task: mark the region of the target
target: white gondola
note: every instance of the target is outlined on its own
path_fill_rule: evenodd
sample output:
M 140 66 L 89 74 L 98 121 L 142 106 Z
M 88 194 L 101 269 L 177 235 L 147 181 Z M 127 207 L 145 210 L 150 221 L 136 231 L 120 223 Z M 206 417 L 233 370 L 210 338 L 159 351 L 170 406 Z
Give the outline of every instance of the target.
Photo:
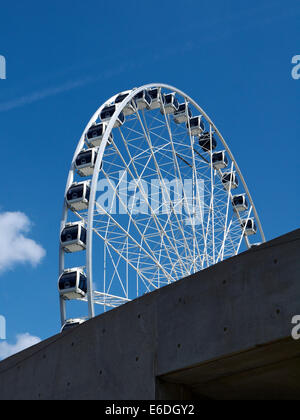
M 147 90 L 143 90 L 136 95 L 134 99 L 138 110 L 148 109 L 149 110 L 151 109 L 151 105 L 152 101 L 151 97 Z
M 87 143 L 89 147 L 99 147 L 101 144 L 106 130 L 108 125 L 107 123 L 99 123 L 101 124 L 96 124 L 92 125 L 86 134 L 86 143 Z M 108 140 L 109 144 L 111 144 L 113 139 L 113 135 L 111 133 Z
M 212 154 L 212 161 L 214 169 L 218 170 L 225 169 L 228 165 L 228 159 L 226 155 L 226 151 L 219 151 L 221 152 L 216 152 Z
M 187 122 L 191 117 L 192 119 L 192 111 L 190 107 L 189 108 L 188 103 L 183 103 L 181 104 L 180 104 L 177 111 L 175 112 L 174 117 L 174 122 L 177 124 L 187 123 Z
M 187 123 L 187 127 L 190 132 L 192 136 L 199 136 L 204 132 L 205 128 L 205 126 L 202 116 L 197 116 L 189 119 L 189 120 Z
M 75 162 L 75 167 L 77 171 L 77 172 L 81 177 L 85 177 L 90 176 L 93 174 L 96 161 L 97 157 L 97 153 L 95 148 L 94 148 L 86 150 L 82 150 L 78 155 Z
M 59 291 L 60 295 L 66 300 L 81 299 L 85 297 L 87 293 L 87 279 L 84 273 L 82 268 L 71 268 L 73 269 L 68 269 L 63 272 L 59 279 L 58 286 Z
M 252 244 L 250 245 L 250 249 L 255 249 L 262 245 L 262 243 L 260 242 L 258 243 Z
M 217 142 L 214 136 L 208 132 L 204 132 L 199 138 L 199 144 L 201 148 L 202 148 L 204 152 L 209 152 L 217 147 Z
M 89 205 L 90 191 L 90 181 L 86 181 L 78 183 L 73 183 L 71 187 L 69 189 L 67 193 L 66 200 L 68 207 L 73 211 L 79 211 L 87 209 Z
M 61 330 L 61 333 L 63 333 L 81 325 L 86 321 L 82 319 L 71 319 L 66 321 Z
M 123 109 L 124 116 L 129 116 L 135 113 L 136 111 L 132 101 L 130 101 Z M 118 95 L 115 101 L 116 106 L 117 105 L 123 102 L 128 96 L 131 92 L 131 91 L 129 92 L 124 92 Z
M 233 210 L 237 213 L 241 213 L 247 211 L 249 206 L 246 198 L 246 194 L 241 194 L 243 195 L 239 195 L 233 196 L 232 200 Z
M 155 88 L 153 89 L 149 89 L 148 91 L 149 95 L 151 98 L 151 104 L 150 108 L 151 110 L 160 109 L 161 107 L 161 89 L 159 88 Z
M 101 118 L 102 122 L 108 122 L 112 118 L 115 113 L 117 109 L 117 105 L 108 105 L 110 106 L 106 106 L 102 111 L 100 115 L 100 120 Z M 120 112 L 116 121 L 114 125 L 114 129 L 123 125 L 125 121 L 125 116 L 123 112 Z
M 178 112 L 179 104 L 179 103 L 175 93 L 172 93 L 168 94 L 164 94 L 163 97 L 163 106 L 161 110 L 161 113 L 164 114 L 164 109 L 166 113 L 167 114 L 174 114 L 177 110 Z
M 235 172 L 226 172 L 228 173 L 224 173 L 222 177 L 222 182 L 224 187 L 228 192 L 230 189 L 234 189 L 238 188 L 239 182 L 238 178 Z
M 66 224 L 64 228 L 61 233 L 61 245 L 66 253 L 72 253 L 84 250 L 86 249 L 87 230 L 82 222 L 76 222 L 72 223 Z
M 254 218 L 248 218 L 250 219 L 243 220 L 241 226 L 244 231 L 245 236 L 249 236 L 254 235 L 257 233 L 257 227 Z

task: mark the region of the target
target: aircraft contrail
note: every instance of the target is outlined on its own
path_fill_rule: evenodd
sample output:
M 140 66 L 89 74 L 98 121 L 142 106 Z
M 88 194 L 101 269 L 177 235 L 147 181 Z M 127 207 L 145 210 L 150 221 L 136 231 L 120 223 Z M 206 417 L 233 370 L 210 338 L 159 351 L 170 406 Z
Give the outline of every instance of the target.
M 300 11 L 293 8 L 282 11 L 277 10 L 276 13 L 269 13 L 263 16 L 260 16 L 255 19 L 253 15 L 257 13 L 269 11 L 270 8 L 274 11 L 274 3 L 271 7 L 267 7 L 256 8 L 249 10 L 242 10 L 233 15 L 228 16 L 225 20 L 231 24 L 230 28 L 220 33 L 215 33 L 214 29 L 218 24 L 225 21 L 220 18 L 215 19 L 215 22 L 205 22 L 204 25 L 208 30 L 203 30 L 203 24 L 201 28 L 203 34 L 199 41 L 187 41 L 179 46 L 177 42 L 173 47 L 168 47 L 160 50 L 151 57 L 152 62 L 168 59 L 170 56 L 174 56 L 198 49 L 205 43 L 213 43 L 221 39 L 225 39 L 230 37 L 241 31 L 250 30 L 257 26 L 261 26 L 272 23 L 277 20 L 281 20 L 293 16 L 298 16 Z M 149 58 L 148 53 L 144 57 L 140 56 L 138 60 L 136 59 L 131 61 L 125 62 L 117 68 L 113 67 L 97 75 L 93 75 L 75 80 L 66 82 L 54 87 L 47 88 L 1 103 L 0 104 L 0 113 L 12 110 L 62 93 L 94 83 L 101 80 L 106 80 L 131 69 L 135 69 L 142 66 L 145 62 L 148 62 Z M 244 20 L 248 15 L 253 17 L 250 23 L 245 24 Z M 235 21 L 239 23 L 237 26 L 231 25 Z M 147 51 L 147 47 L 143 46 L 144 51 Z M 135 58 L 138 55 L 134 54 Z

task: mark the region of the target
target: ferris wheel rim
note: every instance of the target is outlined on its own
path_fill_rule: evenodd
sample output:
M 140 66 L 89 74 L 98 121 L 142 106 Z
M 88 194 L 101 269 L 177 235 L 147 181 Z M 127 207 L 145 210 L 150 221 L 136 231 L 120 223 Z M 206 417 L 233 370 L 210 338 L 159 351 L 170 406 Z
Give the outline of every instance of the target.
M 222 143 L 231 159 L 243 185 L 246 194 L 250 202 L 263 242 L 265 242 L 265 237 L 260 219 L 253 200 L 245 180 L 236 160 L 227 143 L 215 124 L 205 111 L 199 105 L 194 99 L 179 89 L 171 85 L 162 83 L 152 83 L 127 91 L 128 95 L 121 103 L 116 106 L 116 109 L 107 126 L 99 149 L 90 186 L 90 197 L 88 210 L 87 231 L 86 258 L 86 271 L 88 282 L 88 289 L 87 293 L 89 305 L 89 311 L 92 317 L 94 316 L 93 297 L 93 238 L 94 210 L 96 199 L 96 191 L 101 164 L 108 141 L 119 115 L 138 93 L 153 88 L 162 89 L 166 89 L 179 95 L 195 107 L 215 131 Z M 78 154 L 83 148 L 85 144 L 85 136 L 90 127 L 95 123 L 104 107 L 113 103 L 119 94 L 116 94 L 101 105 L 93 115 L 82 134 L 74 154 L 66 186 L 66 192 L 73 182 L 75 174 L 75 161 Z M 61 228 L 63 227 L 67 219 L 68 205 L 64 203 L 63 215 L 61 223 Z M 61 275 L 64 268 L 64 253 L 60 249 L 60 257 L 59 270 Z

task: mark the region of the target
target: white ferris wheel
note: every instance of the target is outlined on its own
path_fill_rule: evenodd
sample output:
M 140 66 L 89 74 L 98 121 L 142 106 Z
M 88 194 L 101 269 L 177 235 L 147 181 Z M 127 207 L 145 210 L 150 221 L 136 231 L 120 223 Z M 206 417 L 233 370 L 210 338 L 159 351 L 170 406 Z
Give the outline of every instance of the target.
M 195 101 L 180 90 L 166 84 L 150 84 L 115 95 L 99 108 L 89 122 L 80 139 L 73 158 L 66 186 L 59 249 L 59 288 L 62 325 L 72 326 L 83 322 L 83 317 L 67 321 L 67 303 L 77 301 L 88 303 L 87 319 L 95 316 L 95 304 L 103 312 L 211 266 L 265 241 L 263 230 L 253 201 L 245 181 L 231 151 L 214 123 Z

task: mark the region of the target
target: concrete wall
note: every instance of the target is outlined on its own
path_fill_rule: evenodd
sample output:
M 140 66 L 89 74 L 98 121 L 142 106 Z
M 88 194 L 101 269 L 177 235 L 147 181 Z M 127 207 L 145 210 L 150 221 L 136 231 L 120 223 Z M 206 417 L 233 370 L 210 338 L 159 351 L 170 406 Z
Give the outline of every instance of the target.
M 65 334 L 54 337 L 5 361 L 0 364 L 0 399 L 113 399 L 216 398 L 220 399 L 259 398 L 300 398 L 300 343 L 290 338 L 292 317 L 300 312 L 300 230 L 291 233 L 143 297 L 98 317 Z

